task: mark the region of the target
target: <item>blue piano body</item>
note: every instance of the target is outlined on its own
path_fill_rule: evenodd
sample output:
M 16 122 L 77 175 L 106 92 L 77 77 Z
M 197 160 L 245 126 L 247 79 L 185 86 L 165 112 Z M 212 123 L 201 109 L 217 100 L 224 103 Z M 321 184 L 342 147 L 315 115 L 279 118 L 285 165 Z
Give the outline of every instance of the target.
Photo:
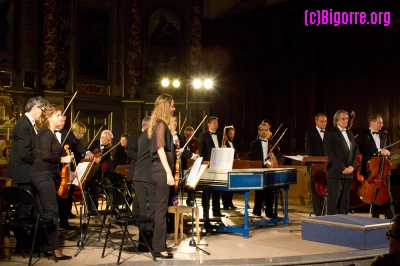
M 289 185 L 297 183 L 297 170 L 294 168 L 251 168 L 249 169 L 236 169 L 228 171 L 226 181 L 218 179 L 210 180 L 204 179 L 200 180 L 199 186 L 212 191 L 229 191 L 234 193 L 243 194 L 244 198 L 244 206 L 248 206 L 250 190 L 256 190 L 271 189 L 276 190 L 283 189 L 285 190 L 284 211 L 284 217 L 278 217 L 271 219 L 262 219 L 264 220 L 249 223 L 248 209 L 244 208 L 244 224 L 232 226 L 219 226 L 213 227 L 217 230 L 242 234 L 247 239 L 249 235 L 249 228 L 270 224 L 276 224 L 279 222 L 283 222 L 286 227 L 289 223 L 288 210 L 288 197 Z M 278 214 L 277 208 L 278 206 L 277 201 L 275 201 L 275 213 Z M 204 186 L 205 182 L 207 182 L 208 186 Z

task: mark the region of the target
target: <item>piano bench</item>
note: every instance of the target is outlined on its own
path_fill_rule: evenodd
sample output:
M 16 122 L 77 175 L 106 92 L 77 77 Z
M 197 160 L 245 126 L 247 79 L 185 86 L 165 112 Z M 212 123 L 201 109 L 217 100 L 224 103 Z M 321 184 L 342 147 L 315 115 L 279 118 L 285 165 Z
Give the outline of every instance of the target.
M 184 213 L 192 213 L 192 207 L 190 206 L 169 206 L 168 209 L 168 213 L 172 213 L 175 214 L 174 221 L 174 245 L 176 245 L 178 241 L 178 226 L 180 229 L 180 240 L 183 239 L 183 217 Z M 198 207 L 193 207 L 194 211 L 196 227 L 197 242 L 200 242 L 200 238 L 199 219 L 199 211 Z

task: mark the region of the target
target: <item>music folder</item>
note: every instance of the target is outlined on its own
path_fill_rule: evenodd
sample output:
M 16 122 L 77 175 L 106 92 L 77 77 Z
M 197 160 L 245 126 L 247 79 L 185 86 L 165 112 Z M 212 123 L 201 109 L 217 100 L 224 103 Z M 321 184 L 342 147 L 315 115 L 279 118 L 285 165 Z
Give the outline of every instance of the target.
M 204 157 L 200 157 L 195 160 L 195 161 L 193 165 L 186 173 L 184 177 L 185 183 L 185 187 L 193 189 L 196 188 L 197 184 L 207 168 L 210 162 L 202 161 Z
M 73 180 L 72 184 L 79 186 L 83 184 L 85 180 L 91 180 L 97 171 L 100 165 L 101 164 L 98 164 L 94 163 L 94 159 L 84 159 L 80 161 L 80 162 L 76 167 L 76 172 L 78 176 L 78 177 Z

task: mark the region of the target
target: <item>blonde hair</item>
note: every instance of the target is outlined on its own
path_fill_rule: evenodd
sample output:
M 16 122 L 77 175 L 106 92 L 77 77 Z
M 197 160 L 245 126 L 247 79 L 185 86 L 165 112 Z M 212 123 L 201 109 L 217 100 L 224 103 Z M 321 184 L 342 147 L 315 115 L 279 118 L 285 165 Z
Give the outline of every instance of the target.
M 77 122 L 72 125 L 72 130 L 75 136 L 76 135 L 80 133 L 83 133 L 83 135 L 86 131 L 86 127 L 83 123 L 79 122 Z
M 163 93 L 156 99 L 155 103 L 155 107 L 151 115 L 148 132 L 148 136 L 149 140 L 152 137 L 155 126 L 157 122 L 162 121 L 164 121 L 169 127 L 171 131 L 170 124 L 170 119 L 172 116 L 170 106 L 171 108 L 171 102 L 173 101 L 173 97 L 171 95 Z
M 41 115 L 40 120 L 41 124 L 48 127 L 50 126 L 49 118 L 58 111 L 62 111 L 62 109 L 60 105 L 56 104 L 51 104 L 41 108 L 44 108 Z

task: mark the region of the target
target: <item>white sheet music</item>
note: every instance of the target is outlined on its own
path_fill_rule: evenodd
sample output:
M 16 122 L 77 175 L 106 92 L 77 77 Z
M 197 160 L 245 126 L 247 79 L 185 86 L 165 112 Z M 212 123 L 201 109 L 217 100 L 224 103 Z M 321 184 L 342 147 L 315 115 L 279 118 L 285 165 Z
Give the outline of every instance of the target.
M 306 154 L 305 156 L 299 155 L 295 156 L 283 156 L 297 161 L 301 161 L 302 162 L 304 157 L 306 157 Z
M 202 164 L 203 157 L 200 157 L 196 159 L 193 165 L 190 170 L 189 174 L 186 181 L 186 185 L 187 185 L 193 188 L 194 187 L 196 186 L 201 176 L 205 170 L 208 166 L 207 164 Z
M 210 164 L 210 169 L 221 169 L 228 170 L 232 169 L 233 165 L 234 153 L 235 150 L 232 148 L 213 148 L 211 153 Z
M 72 183 L 72 184 L 77 185 L 79 185 L 81 178 L 84 174 L 89 165 L 90 162 L 82 162 L 78 164 L 76 168 L 76 172 L 78 176 L 78 178 L 75 178 Z

